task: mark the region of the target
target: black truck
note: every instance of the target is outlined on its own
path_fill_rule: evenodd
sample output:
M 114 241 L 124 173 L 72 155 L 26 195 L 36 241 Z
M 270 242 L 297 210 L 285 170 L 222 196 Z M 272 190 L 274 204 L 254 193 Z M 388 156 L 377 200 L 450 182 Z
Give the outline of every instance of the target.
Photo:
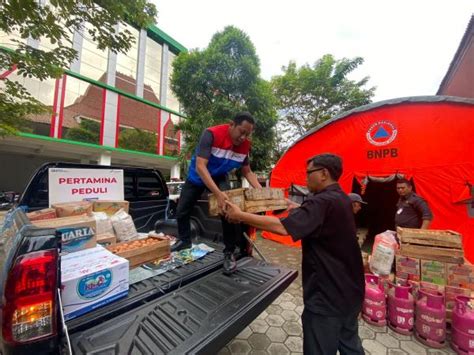
M 2 293 L 0 316 L 2 327 L 0 350 L 2 354 L 44 353 L 63 354 L 215 354 L 240 332 L 283 292 L 297 276 L 297 271 L 271 264 L 248 255 L 239 259 L 237 272 L 229 277 L 222 274 L 223 255 L 222 233 L 219 220 L 208 216 L 206 199 L 200 200 L 193 217 L 194 239 L 213 247 L 215 251 L 198 260 L 162 274 L 130 284 L 128 296 L 69 321 L 64 321 L 60 300 L 60 242 L 54 229 L 42 229 L 33 226 L 23 212 L 48 207 L 48 169 L 53 167 L 99 169 L 124 169 L 125 198 L 130 202 L 130 212 L 139 231 L 145 232 L 157 227 L 172 230 L 177 226 L 172 219 L 173 207 L 168 198 L 168 191 L 162 175 L 158 170 L 118 166 L 106 167 L 66 163 L 49 163 L 37 170 L 20 199 L 17 207 L 8 214 L 3 225 L 0 248 L 3 264 L 0 282 Z

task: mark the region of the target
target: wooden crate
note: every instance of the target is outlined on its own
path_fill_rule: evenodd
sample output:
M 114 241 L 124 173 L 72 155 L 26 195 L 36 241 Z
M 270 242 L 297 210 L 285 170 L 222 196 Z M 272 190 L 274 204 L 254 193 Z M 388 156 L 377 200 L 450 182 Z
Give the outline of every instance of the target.
M 224 192 L 229 198 L 231 202 L 239 206 L 240 209 L 245 210 L 245 197 L 244 193 L 246 189 L 242 188 L 238 188 L 240 189 L 236 189 L 225 191 Z M 208 197 L 209 197 L 209 216 L 215 216 L 219 215 L 219 209 L 217 199 L 214 194 L 210 193 Z
M 402 243 L 422 245 L 440 247 L 444 247 L 458 249 L 462 249 L 462 235 L 456 232 L 448 230 L 437 230 L 415 229 L 397 227 L 397 233 Z
M 157 237 L 149 237 L 144 239 L 123 242 L 107 247 L 108 250 L 117 255 L 129 260 L 129 267 L 134 268 L 157 259 L 168 257 L 170 254 L 170 243 L 169 239 L 164 239 Z M 126 250 L 120 251 L 120 247 L 131 245 L 138 241 L 142 241 L 152 239 L 157 240 L 157 242 L 153 244 Z
M 401 245 L 400 254 L 404 256 L 415 258 L 431 260 L 439 261 L 449 263 L 455 263 L 460 264 L 464 263 L 464 254 L 462 250 L 456 249 L 444 248 L 430 247 L 419 245 L 402 244 Z
M 286 200 L 282 199 L 265 199 L 267 200 L 245 201 L 245 211 L 250 213 L 267 212 L 265 211 L 282 210 L 288 207 Z
M 464 254 L 462 246 L 462 236 L 458 233 L 446 230 L 428 230 L 404 228 L 397 227 L 397 232 L 401 243 L 400 254 L 410 257 L 428 260 L 433 260 L 442 262 L 460 264 L 464 263 Z
M 283 189 L 273 188 L 263 188 L 259 189 L 248 189 L 244 191 L 246 201 L 251 201 L 272 200 L 284 200 L 284 191 Z
M 284 193 L 283 189 L 264 188 L 260 189 L 249 189 L 241 188 L 232 190 L 224 191 L 227 195 L 232 203 L 238 205 L 241 210 L 251 213 L 255 213 L 276 210 L 286 209 L 289 206 L 284 198 Z M 209 214 L 216 217 L 219 213 L 219 209 L 217 205 L 217 200 L 213 194 L 209 194 Z

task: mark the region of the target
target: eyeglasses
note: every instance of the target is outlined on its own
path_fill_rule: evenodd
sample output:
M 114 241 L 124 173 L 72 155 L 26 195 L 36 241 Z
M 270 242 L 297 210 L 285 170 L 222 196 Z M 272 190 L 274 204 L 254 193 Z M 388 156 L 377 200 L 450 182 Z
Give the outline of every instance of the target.
M 306 171 L 306 175 L 308 176 L 312 173 L 318 171 L 320 171 L 326 168 L 323 167 L 321 168 L 317 168 L 309 170 Z

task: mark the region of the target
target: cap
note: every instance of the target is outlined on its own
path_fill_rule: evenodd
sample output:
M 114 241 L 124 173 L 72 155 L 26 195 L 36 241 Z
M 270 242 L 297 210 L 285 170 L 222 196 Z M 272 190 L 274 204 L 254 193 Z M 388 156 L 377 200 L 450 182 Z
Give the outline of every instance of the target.
M 349 193 L 348 195 L 352 202 L 358 202 L 362 204 L 367 204 L 367 202 L 364 202 L 359 194 L 355 193 Z

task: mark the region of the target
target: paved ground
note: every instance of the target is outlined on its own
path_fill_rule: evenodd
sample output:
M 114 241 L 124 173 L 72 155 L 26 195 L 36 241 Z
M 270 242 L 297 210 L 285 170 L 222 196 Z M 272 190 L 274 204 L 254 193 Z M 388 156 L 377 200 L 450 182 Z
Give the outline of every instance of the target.
M 300 249 L 288 247 L 265 239 L 259 238 L 257 242 L 258 247 L 270 262 L 299 270 L 299 276 L 279 298 L 271 305 L 265 311 L 219 352 L 220 355 L 233 354 L 302 354 L 302 330 L 300 317 L 303 309 L 301 271 L 301 254 Z M 386 327 L 374 327 L 360 320 L 359 334 L 363 342 L 364 349 L 368 355 L 391 355 L 414 354 L 418 355 L 439 354 L 455 354 L 448 346 L 442 349 L 430 349 L 415 340 L 413 336 L 405 336 L 394 332 Z

